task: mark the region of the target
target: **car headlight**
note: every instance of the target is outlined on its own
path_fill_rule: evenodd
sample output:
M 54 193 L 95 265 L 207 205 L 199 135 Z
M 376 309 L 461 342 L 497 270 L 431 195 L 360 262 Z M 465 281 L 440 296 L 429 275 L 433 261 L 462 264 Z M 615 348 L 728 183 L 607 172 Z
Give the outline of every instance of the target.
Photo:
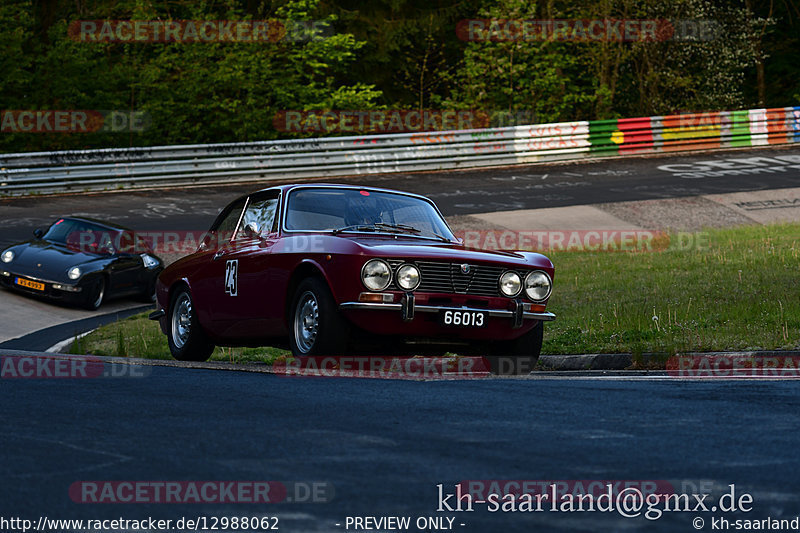
M 505 296 L 512 297 L 516 296 L 520 293 L 522 286 L 522 281 L 519 275 L 515 272 L 511 271 L 507 271 L 500 277 L 500 287 L 501 291 Z
M 529 299 L 536 301 L 543 301 L 549 297 L 552 287 L 552 282 L 549 276 L 544 271 L 532 271 L 525 277 L 525 292 Z
M 14 260 L 15 255 L 13 251 L 11 250 L 5 250 L 0 257 L 4 263 L 9 263 Z
M 81 271 L 79 267 L 75 266 L 77 267 L 72 267 L 68 272 L 68 277 L 73 280 L 77 280 L 81 275 Z
M 363 284 L 369 289 L 375 291 L 385 290 L 389 285 L 391 281 L 391 271 L 387 263 L 381 260 L 374 259 L 366 262 L 362 269 L 361 276 Z
M 154 257 L 146 253 L 141 255 L 144 267 L 149 269 L 154 268 L 159 265 L 159 261 Z
M 415 265 L 409 264 L 403 264 L 397 271 L 396 281 L 399 287 L 405 290 L 413 290 L 417 288 L 421 281 L 420 271 Z

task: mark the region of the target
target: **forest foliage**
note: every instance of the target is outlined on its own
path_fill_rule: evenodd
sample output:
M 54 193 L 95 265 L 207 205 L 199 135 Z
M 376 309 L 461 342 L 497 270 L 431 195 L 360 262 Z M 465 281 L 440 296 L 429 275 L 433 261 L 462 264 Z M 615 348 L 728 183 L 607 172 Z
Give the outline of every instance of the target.
M 599 119 L 794 105 L 800 98 L 800 63 L 797 59 L 800 10 L 793 0 L 616 0 L 541 0 L 218 0 L 161 2 L 141 0 L 5 0 L 0 6 L 0 110 L 115 110 L 146 115 L 146 127 L 83 133 L 21 132 L 5 124 L 0 133 L 0 152 L 265 140 L 312 134 L 280 131 L 275 124 L 275 116 L 285 110 L 481 110 L 490 114 L 494 125 Z M 460 22 L 472 20 L 635 20 L 714 21 L 714 38 L 645 41 L 517 40 L 466 40 L 457 31 Z M 314 24 L 309 35 L 266 42 L 84 42 L 70 33 L 70 26 L 85 20 L 279 21 Z

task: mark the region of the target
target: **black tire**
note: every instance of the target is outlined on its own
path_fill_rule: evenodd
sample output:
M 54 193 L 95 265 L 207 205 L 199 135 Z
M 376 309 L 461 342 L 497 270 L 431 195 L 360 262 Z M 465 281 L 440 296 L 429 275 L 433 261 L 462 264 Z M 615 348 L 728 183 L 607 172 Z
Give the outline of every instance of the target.
M 107 284 L 104 276 L 100 275 L 84 287 L 85 293 L 85 298 L 82 305 L 85 309 L 94 311 L 98 309 L 102 304 L 105 298 Z
M 493 344 L 488 349 L 488 358 L 491 374 L 502 375 L 527 375 L 535 368 L 541 351 L 543 339 L 543 323 L 539 322 L 531 331 L 514 340 Z
M 168 343 L 171 354 L 175 359 L 183 361 L 207 361 L 214 349 L 214 344 L 209 341 L 193 310 L 191 294 L 188 288 L 182 286 L 173 293 L 170 303 L 168 316 L 169 320 L 168 337 Z
M 312 277 L 302 281 L 295 292 L 289 312 L 290 347 L 294 356 L 337 355 L 343 354 L 349 338 L 349 325 L 339 312 L 330 290 L 325 282 L 318 278 Z

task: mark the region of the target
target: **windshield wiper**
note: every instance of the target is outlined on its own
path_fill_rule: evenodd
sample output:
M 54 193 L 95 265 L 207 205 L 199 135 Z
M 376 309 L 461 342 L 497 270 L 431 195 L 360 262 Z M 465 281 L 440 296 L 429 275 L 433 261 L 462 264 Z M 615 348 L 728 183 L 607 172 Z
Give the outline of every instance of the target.
M 374 224 L 374 226 L 391 229 L 395 229 L 412 233 L 417 234 L 421 233 L 421 230 L 409 225 L 401 224 L 392 224 L 379 222 Z
M 379 229 L 390 230 L 394 230 L 399 233 L 405 232 L 415 235 L 415 236 L 426 237 L 421 230 L 412 226 L 404 224 L 394 224 L 379 222 L 376 223 L 352 225 L 332 230 L 332 234 L 336 235 L 342 232 L 349 231 L 366 231 L 373 232 L 381 230 Z M 431 236 L 443 242 L 451 242 L 449 239 L 434 232 L 427 232 Z
M 358 231 L 373 232 L 378 231 L 374 224 L 356 224 L 334 229 L 332 230 L 332 234 L 335 235 L 347 231 Z

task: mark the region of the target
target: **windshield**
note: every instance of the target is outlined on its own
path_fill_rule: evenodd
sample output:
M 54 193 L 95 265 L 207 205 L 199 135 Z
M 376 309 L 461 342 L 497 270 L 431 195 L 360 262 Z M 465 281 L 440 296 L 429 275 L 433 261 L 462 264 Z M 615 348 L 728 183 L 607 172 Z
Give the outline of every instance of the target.
M 71 248 L 86 252 L 95 253 L 101 252 L 106 253 L 114 253 L 114 242 L 119 240 L 118 236 L 119 231 L 112 230 L 85 221 L 69 219 L 58 219 L 47 231 L 41 239 L 54 243 L 65 244 Z
M 380 233 L 395 233 L 454 240 L 452 233 L 432 203 L 426 200 L 402 194 L 354 189 L 336 188 L 304 188 L 291 191 L 287 201 L 287 211 L 284 228 L 291 231 L 360 231 Z

